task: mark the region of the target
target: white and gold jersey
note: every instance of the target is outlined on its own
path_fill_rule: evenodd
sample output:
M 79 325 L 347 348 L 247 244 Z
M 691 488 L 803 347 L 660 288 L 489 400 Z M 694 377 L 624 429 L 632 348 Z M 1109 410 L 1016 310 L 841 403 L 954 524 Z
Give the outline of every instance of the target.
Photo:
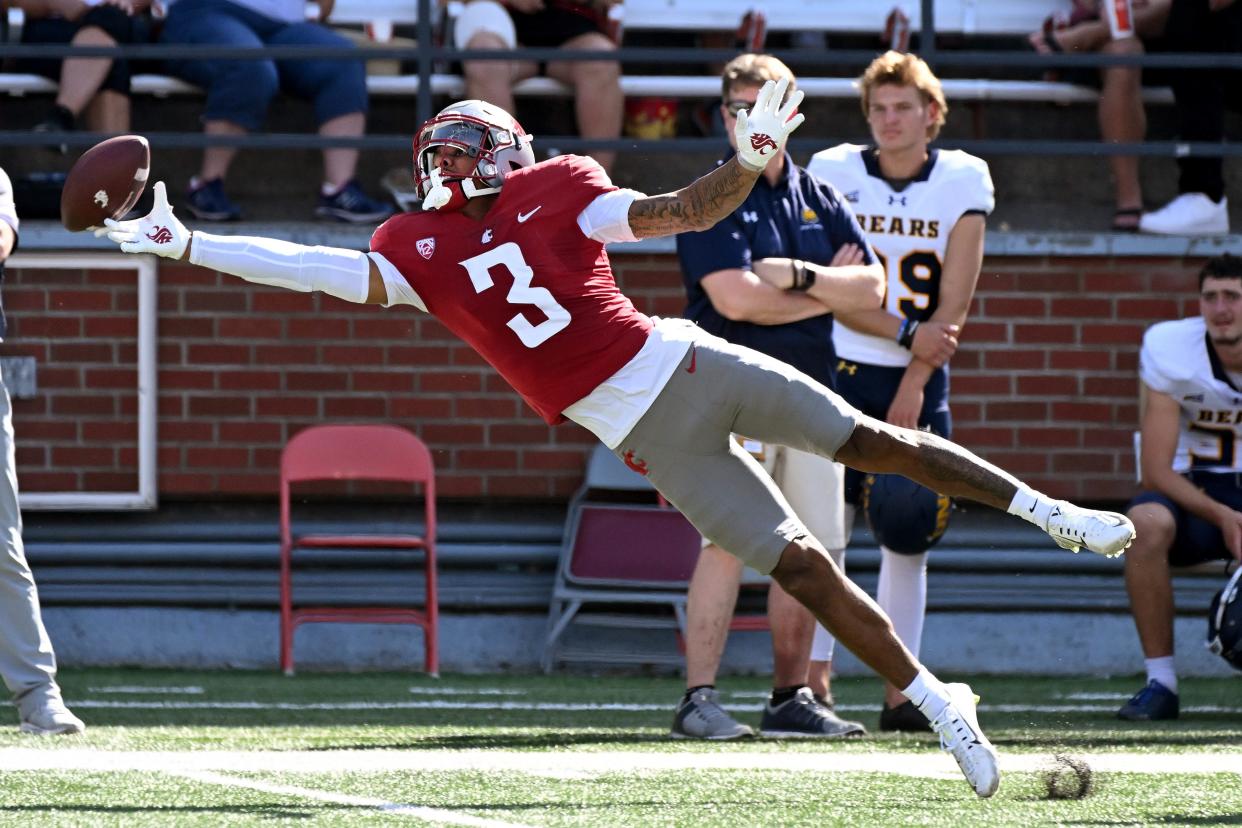
M 813 155 L 808 171 L 835 186 L 851 205 L 868 240 L 886 268 L 887 284 L 884 307 L 892 315 L 922 321 L 935 311 L 939 297 L 941 271 L 949 236 L 960 217 L 970 213 L 990 214 L 994 206 L 994 190 L 986 162 L 962 151 L 930 149 L 927 163 L 912 180 L 893 183 L 883 178 L 874 148 L 843 143 Z M 834 344 L 839 357 L 871 365 L 904 366 L 910 361 L 910 352 L 888 338 L 859 333 L 838 322 L 834 327 Z
M 1242 472 L 1242 389 L 1242 377 L 1232 378 L 1225 370 L 1215 352 L 1209 345 L 1202 316 L 1155 324 L 1145 333 L 1140 358 L 1140 377 L 1149 388 L 1173 397 L 1180 407 L 1179 438 L 1172 469 L 1182 474 L 1192 469 L 1215 472 Z

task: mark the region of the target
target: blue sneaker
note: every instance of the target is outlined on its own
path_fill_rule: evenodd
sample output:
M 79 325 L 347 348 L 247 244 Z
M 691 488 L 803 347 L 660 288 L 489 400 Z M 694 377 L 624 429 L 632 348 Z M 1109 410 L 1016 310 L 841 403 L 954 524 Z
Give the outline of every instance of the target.
M 355 181 L 351 180 L 332 196 L 320 195 L 319 203 L 315 211 L 317 216 L 325 219 L 355 223 L 377 223 L 387 218 L 395 212 L 393 207 L 386 203 L 369 197 Z
M 1176 719 L 1179 715 L 1179 696 L 1153 678 L 1149 683 L 1131 698 L 1117 713 L 1118 718 L 1131 721 L 1151 721 Z
M 197 218 L 204 221 L 238 221 L 242 214 L 241 210 L 224 192 L 222 179 L 217 178 L 202 183 L 197 179 L 192 180 L 186 202 L 187 209 Z

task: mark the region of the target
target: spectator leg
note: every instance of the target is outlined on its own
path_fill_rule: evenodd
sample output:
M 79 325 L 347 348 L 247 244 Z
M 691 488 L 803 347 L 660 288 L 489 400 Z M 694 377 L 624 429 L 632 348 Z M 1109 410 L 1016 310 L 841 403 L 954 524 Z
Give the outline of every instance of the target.
M 707 545 L 702 550 L 691 579 L 687 594 L 686 669 L 687 687 L 714 684 L 736 604 L 743 568 L 742 562 L 716 545 Z
M 66 108 L 76 116 L 80 115 L 100 89 L 112 66 L 111 58 L 68 58 L 62 64 L 57 104 Z M 116 46 L 116 41 L 102 29 L 92 26 L 81 28 L 70 43 L 75 46 Z
M 1141 96 L 1141 68 L 1134 66 L 1110 66 L 1101 69 L 1102 87 L 1098 109 L 1100 133 L 1105 143 L 1137 142 L 1144 139 L 1146 132 L 1145 110 Z M 1109 163 L 1114 179 L 1116 208 L 1118 212 L 1141 209 L 1143 205 L 1138 160 L 1137 156 L 1109 156 Z M 1136 37 L 1108 42 L 1101 51 L 1106 54 L 1139 54 L 1143 52 L 1142 43 Z M 1137 228 L 1139 216 L 1137 212 L 1124 218 L 1132 218 L 1125 229 Z M 1114 223 L 1115 229 L 1122 229 L 1121 225 Z
M 109 133 L 127 133 L 130 129 L 131 117 L 131 104 L 129 96 L 109 89 L 105 89 L 98 92 L 87 107 L 85 113 L 87 126 L 91 131 Z
M 216 146 L 205 148 L 198 179 L 203 182 L 225 178 L 232 162 L 237 153 L 237 147 Z M 210 136 L 236 136 L 248 134 L 248 130 L 238 124 L 224 120 L 204 120 L 204 133 Z
M 260 60 L 201 60 L 173 59 L 166 64 L 171 74 L 205 89 L 207 94 L 203 117 L 204 132 L 210 136 L 239 136 L 260 128 L 272 99 L 280 89 L 275 62 Z M 172 5 L 161 36 L 162 43 L 214 46 L 261 46 L 265 43 L 253 26 L 267 19 L 229 3 L 227 8 L 204 7 L 182 2 Z M 199 176 L 201 182 L 225 178 L 237 150 L 233 147 L 210 147 L 205 150 Z
M 344 147 L 324 148 L 323 155 L 325 181 L 335 190 L 346 184 L 354 178 L 359 156 L 358 149 Z M 319 134 L 326 137 L 361 137 L 365 130 L 365 114 L 360 112 L 340 116 L 329 120 L 320 127 Z
M 277 64 L 281 88 L 298 97 L 313 101 L 320 135 L 326 137 L 360 137 L 365 134 L 368 103 L 365 62 L 355 60 L 284 60 Z M 272 45 L 349 46 L 349 41 L 335 32 L 315 23 L 296 23 L 285 26 L 269 40 Z M 355 176 L 359 154 L 357 148 L 328 148 L 323 151 L 324 180 L 334 191 L 350 182 Z
M 815 621 L 810 611 L 790 595 L 774 581 L 768 591 L 768 611 L 774 660 L 773 687 L 784 688 L 806 684 L 808 675 L 809 655 Z
M 1232 74 L 1215 69 L 1200 70 L 1179 69 L 1172 72 L 1172 81 L 1178 118 L 1178 136 L 1181 141 L 1219 143 L 1224 139 L 1224 81 L 1233 79 Z M 1224 11 L 1215 15 L 1210 12 L 1207 0 L 1177 0 L 1170 10 L 1166 31 L 1169 50 L 1175 52 L 1199 52 L 1234 51 L 1228 47 L 1229 34 Z M 1203 193 L 1215 202 L 1224 196 L 1223 161 L 1220 157 L 1190 158 L 1179 158 L 1179 193 Z
M 1175 521 L 1168 509 L 1157 503 L 1143 503 L 1130 510 L 1128 514 L 1136 527 L 1136 539 L 1125 555 L 1125 581 L 1133 617 L 1144 655 L 1148 659 L 1174 655 L 1173 625 L 1174 603 L 1168 555 L 1175 536 Z
M 463 61 L 463 69 L 466 85 L 466 98 L 486 101 L 512 114 L 514 110 L 512 86 L 516 80 L 534 75 L 538 69 L 532 62 L 524 61 L 487 60 L 483 61 Z M 508 48 L 500 36 L 490 31 L 480 30 L 473 35 L 466 45 L 467 49 L 507 50 Z
M 614 60 L 559 62 L 548 63 L 547 75 L 574 87 L 576 117 L 579 133 L 584 138 L 616 139 L 620 135 L 624 113 L 624 97 L 620 85 L 620 64 Z M 599 32 L 582 34 L 565 42 L 561 48 L 586 50 L 615 51 L 615 44 Z M 596 150 L 589 153 L 609 173 L 617 156 L 614 150 Z

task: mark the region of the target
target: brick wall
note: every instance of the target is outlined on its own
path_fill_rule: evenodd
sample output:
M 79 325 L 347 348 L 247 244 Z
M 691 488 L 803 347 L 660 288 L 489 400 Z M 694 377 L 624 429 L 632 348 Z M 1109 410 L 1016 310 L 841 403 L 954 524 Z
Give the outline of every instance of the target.
M 159 492 L 163 498 L 274 496 L 279 448 L 298 429 L 322 421 L 391 421 L 414 429 L 435 449 L 442 494 L 461 497 L 565 498 L 580 481 L 585 451 L 595 438 L 573 424 L 549 429 L 470 351 L 435 321 L 412 310 L 361 307 L 327 297 L 260 288 L 189 266 L 162 266 L 159 279 Z M 1153 321 L 1194 313 L 1195 263 L 1179 259 L 990 257 L 985 263 L 964 344 L 954 362 L 953 393 L 957 440 L 1052 493 L 1093 501 L 1125 499 L 1133 489 L 1132 431 L 1136 426 L 1136 362 L 1141 333 Z M 28 491 L 74 490 L 121 491 L 136 487 L 136 293 L 133 274 L 113 271 L 9 269 L 4 292 L 11 332 L 1 352 L 37 357 L 39 395 L 14 404 L 21 486 Z M 664 255 L 617 255 L 614 261 L 621 284 L 645 313 L 677 315 L 683 304 L 675 257 Z

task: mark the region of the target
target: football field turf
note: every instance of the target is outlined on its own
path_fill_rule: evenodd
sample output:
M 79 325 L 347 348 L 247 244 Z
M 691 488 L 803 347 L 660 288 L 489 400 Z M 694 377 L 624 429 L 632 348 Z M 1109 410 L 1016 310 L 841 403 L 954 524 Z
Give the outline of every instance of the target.
M 1183 680 L 1183 718 L 1172 723 L 1129 724 L 1113 719 L 1113 710 L 1141 683 L 1139 679 L 973 677 L 969 681 L 982 698 L 979 719 L 1002 755 L 1002 785 L 994 799 L 978 801 L 934 736 L 877 735 L 851 742 L 688 743 L 665 738 L 682 683 L 671 678 L 446 676 L 438 680 L 415 674 L 304 674 L 289 679 L 274 673 L 72 669 L 60 675 L 68 702 L 89 725 L 86 736 L 43 738 L 19 735 L 14 726 L 0 731 L 0 826 L 341 825 L 617 826 L 968 825 L 1242 825 L 1242 682 L 1233 679 Z M 1082 759 L 1092 768 L 1092 791 L 1082 800 L 1049 800 L 1045 778 L 1055 753 Z M 874 726 L 880 685 L 873 679 L 845 679 L 835 684 L 840 713 Z M 723 699 L 741 720 L 755 725 L 765 691 L 763 678 L 722 680 Z

